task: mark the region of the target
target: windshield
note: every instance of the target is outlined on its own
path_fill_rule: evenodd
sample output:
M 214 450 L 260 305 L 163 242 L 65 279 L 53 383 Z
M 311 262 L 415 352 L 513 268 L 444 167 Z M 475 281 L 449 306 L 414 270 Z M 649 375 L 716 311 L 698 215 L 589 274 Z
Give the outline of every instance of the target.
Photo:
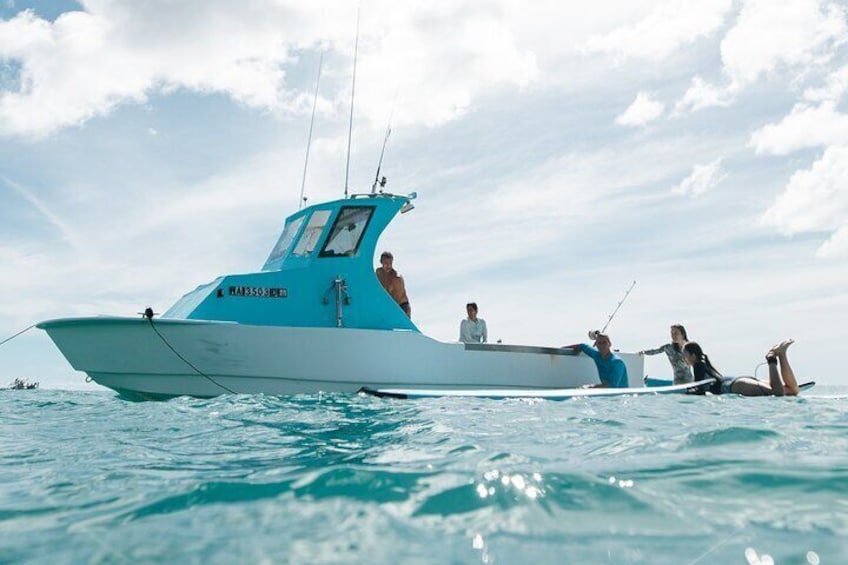
M 294 249 L 292 254 L 295 256 L 305 256 L 311 254 L 317 244 L 331 214 L 331 210 L 317 210 L 312 215 L 304 231 Z
M 278 266 L 278 264 L 286 254 L 301 226 L 306 216 L 302 216 L 298 218 L 286 224 L 286 225 L 276 244 L 263 267 L 263 270 L 270 270 Z
M 346 206 L 341 208 L 328 238 L 319 256 L 324 257 L 331 257 L 343 255 L 351 256 L 356 254 L 362 237 L 374 211 L 373 206 Z

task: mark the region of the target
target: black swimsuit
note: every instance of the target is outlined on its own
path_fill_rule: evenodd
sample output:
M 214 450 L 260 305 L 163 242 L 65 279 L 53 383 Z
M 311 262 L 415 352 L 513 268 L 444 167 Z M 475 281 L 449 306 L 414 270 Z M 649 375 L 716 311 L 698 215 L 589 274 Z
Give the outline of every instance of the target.
M 696 394 L 704 394 L 708 391 L 713 394 L 722 394 L 724 392 L 722 385 L 723 377 L 714 368 L 710 367 L 703 361 L 699 361 L 693 365 L 694 378 L 695 382 L 712 378 L 714 382 L 699 386 L 697 390 L 692 393 Z

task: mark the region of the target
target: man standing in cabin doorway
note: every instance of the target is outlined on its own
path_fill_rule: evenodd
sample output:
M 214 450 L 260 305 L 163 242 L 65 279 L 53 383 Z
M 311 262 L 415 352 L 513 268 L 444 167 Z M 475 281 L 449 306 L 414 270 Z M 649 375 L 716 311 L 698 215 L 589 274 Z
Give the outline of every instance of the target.
M 393 256 L 389 251 L 384 251 L 381 255 L 380 260 L 381 266 L 376 269 L 376 274 L 378 279 L 383 287 L 389 294 L 400 306 L 407 316 L 411 318 L 411 309 L 405 288 L 404 279 L 396 271 L 393 267 Z
M 600 383 L 596 385 L 591 385 L 590 388 L 625 388 L 629 387 L 627 369 L 623 360 L 611 351 L 611 341 L 608 335 L 595 331 L 593 335 L 595 340 L 594 344 L 597 349 L 590 347 L 585 344 L 577 344 L 569 346 L 577 353 L 582 352 L 591 357 L 595 362 L 598 372 Z

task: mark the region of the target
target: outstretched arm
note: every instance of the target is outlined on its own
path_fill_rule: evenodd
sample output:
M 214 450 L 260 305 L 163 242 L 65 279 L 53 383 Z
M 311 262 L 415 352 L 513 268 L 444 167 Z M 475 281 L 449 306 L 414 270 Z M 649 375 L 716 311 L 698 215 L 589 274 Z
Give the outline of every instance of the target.
M 590 357 L 597 362 L 600 358 L 600 354 L 599 351 L 582 343 L 575 346 L 578 351 L 582 352 Z
M 666 346 L 664 345 L 657 348 L 652 349 L 648 349 L 639 351 L 640 354 L 649 355 L 655 355 L 664 352 Z

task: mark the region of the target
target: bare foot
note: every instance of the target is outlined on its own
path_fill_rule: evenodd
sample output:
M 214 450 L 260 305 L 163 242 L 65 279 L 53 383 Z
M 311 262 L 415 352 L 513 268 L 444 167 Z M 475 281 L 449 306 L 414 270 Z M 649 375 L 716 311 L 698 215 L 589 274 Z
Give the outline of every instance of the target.
M 785 356 L 788 347 L 794 343 L 794 339 L 787 339 L 774 346 L 770 349 L 769 354 L 772 354 L 780 356 Z

